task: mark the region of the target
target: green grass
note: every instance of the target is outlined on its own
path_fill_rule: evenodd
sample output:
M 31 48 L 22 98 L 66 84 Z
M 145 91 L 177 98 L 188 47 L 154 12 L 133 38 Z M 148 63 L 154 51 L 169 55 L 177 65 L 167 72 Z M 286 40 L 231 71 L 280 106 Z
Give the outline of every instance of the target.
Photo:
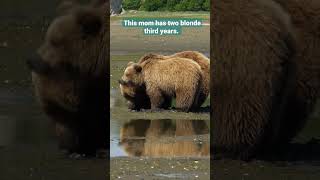
M 209 21 L 210 17 L 210 13 L 208 12 L 203 11 L 197 12 L 178 12 L 160 11 L 149 12 L 145 11 L 126 11 L 125 13 L 117 16 L 113 16 L 111 17 L 111 21 L 121 20 L 123 18 L 130 18 L 135 17 L 144 18 L 148 17 L 149 18 L 195 18 L 202 19 L 205 21 Z
M 131 61 L 129 60 L 133 61 L 137 61 L 142 55 L 141 53 L 136 53 L 138 54 L 121 55 L 112 55 L 111 59 L 111 63 L 113 63 L 115 61 Z

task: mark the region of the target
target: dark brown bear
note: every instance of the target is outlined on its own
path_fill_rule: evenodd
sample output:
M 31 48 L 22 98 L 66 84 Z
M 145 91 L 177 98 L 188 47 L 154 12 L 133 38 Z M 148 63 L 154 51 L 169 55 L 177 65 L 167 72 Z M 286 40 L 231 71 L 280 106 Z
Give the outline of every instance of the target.
M 304 126 L 308 117 L 315 107 L 316 101 L 320 94 L 320 20 L 320 2 L 316 0 L 274 0 L 279 3 L 286 13 L 290 14 L 290 15 L 294 31 L 297 37 L 297 53 L 296 57 L 297 69 L 297 77 L 293 93 L 290 95 L 288 105 L 286 109 L 286 117 L 283 122 L 280 130 L 281 136 L 279 139 L 279 143 L 285 143 L 292 139 Z
M 295 72 L 295 36 L 289 14 L 284 11 L 277 3 L 270 0 L 221 0 L 212 3 L 211 28 L 211 57 L 216 58 L 211 64 L 211 115 L 213 123 L 213 140 L 214 145 L 213 149 L 215 157 L 226 157 L 246 159 L 257 156 L 266 151 L 274 150 L 276 146 L 273 146 L 279 137 L 283 120 L 285 116 L 285 110 L 288 104 L 288 97 L 294 86 Z
M 251 156 L 258 156 L 269 151 L 278 150 L 289 142 L 304 126 L 308 117 L 313 110 L 320 91 L 320 35 L 319 31 L 320 27 L 320 2 L 313 0 L 242 0 L 236 1 L 226 0 L 224 1 L 216 1 L 212 6 L 212 20 L 211 24 L 212 46 L 212 52 L 217 60 L 212 66 L 212 104 L 212 117 L 214 125 L 215 152 L 224 156 L 247 158 Z
M 57 134 L 59 138 L 61 147 L 66 149 L 71 153 L 94 155 L 98 150 L 107 148 L 108 107 L 108 93 L 109 47 L 109 34 L 108 1 L 96 1 L 99 3 L 93 5 L 83 6 L 78 5 L 73 7 L 57 18 L 51 23 L 46 34 L 44 43 L 39 49 L 36 57 L 29 59 L 27 63 L 32 71 L 32 77 L 35 88 L 36 94 L 45 112 L 56 125 Z

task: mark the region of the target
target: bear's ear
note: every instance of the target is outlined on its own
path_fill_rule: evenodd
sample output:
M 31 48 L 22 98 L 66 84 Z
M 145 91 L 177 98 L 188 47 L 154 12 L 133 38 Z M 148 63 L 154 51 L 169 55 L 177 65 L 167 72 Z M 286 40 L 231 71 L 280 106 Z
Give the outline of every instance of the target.
M 142 67 L 140 65 L 136 64 L 135 63 L 134 68 L 136 71 L 136 72 L 140 73 L 142 71 Z
M 84 37 L 89 36 L 94 36 L 98 34 L 102 28 L 103 24 L 102 20 L 99 15 L 100 14 L 95 13 L 94 10 L 90 9 L 83 9 L 76 12 L 76 19 L 78 24 L 80 25 L 82 33 L 83 33 Z
M 130 66 L 134 64 L 135 63 L 131 61 L 129 62 L 128 62 L 127 66 Z

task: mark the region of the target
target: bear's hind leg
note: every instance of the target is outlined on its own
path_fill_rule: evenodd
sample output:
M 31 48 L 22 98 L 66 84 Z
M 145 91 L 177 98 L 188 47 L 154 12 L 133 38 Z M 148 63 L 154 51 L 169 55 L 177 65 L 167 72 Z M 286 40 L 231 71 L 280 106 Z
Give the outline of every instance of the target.
M 197 90 L 196 85 L 195 87 L 191 87 L 184 89 L 186 90 L 178 89 L 176 92 L 176 109 L 179 110 L 186 112 L 188 112 L 193 109 L 194 103 L 194 101 L 197 95 Z

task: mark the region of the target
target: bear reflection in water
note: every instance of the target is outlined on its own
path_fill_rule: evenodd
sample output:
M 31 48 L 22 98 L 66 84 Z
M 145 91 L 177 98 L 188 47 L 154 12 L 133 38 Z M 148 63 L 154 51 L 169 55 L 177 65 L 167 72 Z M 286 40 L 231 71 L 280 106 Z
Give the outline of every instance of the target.
M 190 156 L 192 157 L 209 156 L 210 149 L 209 132 L 209 122 L 202 120 L 171 120 L 167 119 L 159 120 L 143 120 L 140 119 L 136 120 L 131 120 L 123 125 L 120 131 L 120 145 L 129 156 L 169 157 Z

